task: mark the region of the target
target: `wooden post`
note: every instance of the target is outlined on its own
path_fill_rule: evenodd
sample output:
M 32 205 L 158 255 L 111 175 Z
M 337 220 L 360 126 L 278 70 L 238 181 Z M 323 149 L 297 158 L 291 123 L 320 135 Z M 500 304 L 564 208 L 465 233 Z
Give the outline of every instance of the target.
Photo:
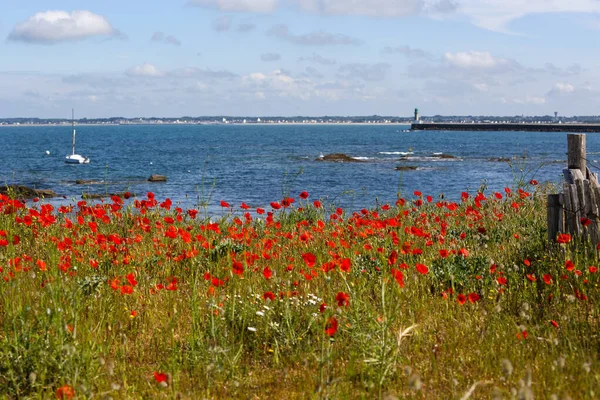
M 559 232 L 559 217 L 562 210 L 560 202 L 560 194 L 549 194 L 547 197 L 547 207 L 548 229 L 548 239 L 550 243 L 554 242 Z
M 585 134 L 567 134 L 568 146 L 568 169 L 579 169 L 586 178 L 586 138 Z

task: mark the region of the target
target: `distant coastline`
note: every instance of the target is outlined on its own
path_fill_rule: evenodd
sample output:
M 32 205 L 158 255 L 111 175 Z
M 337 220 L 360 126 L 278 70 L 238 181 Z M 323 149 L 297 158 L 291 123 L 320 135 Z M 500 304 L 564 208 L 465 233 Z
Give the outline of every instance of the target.
M 173 117 L 132 117 L 82 118 L 74 121 L 78 126 L 153 125 L 264 125 L 409 125 L 415 123 L 415 117 L 410 117 L 371 115 L 361 116 L 291 116 L 287 117 L 279 116 L 267 116 L 263 117 L 249 116 L 207 116 L 193 117 L 189 116 Z M 436 115 L 432 116 L 420 116 L 419 124 L 454 124 L 452 126 L 476 124 L 490 124 L 485 126 L 500 124 L 531 124 L 549 126 L 556 124 L 600 124 L 600 116 L 522 116 L 451 116 Z M 17 118 L 0 117 L 0 127 L 5 126 L 71 126 L 71 119 L 56 118 L 21 117 Z M 423 130 L 418 127 L 414 129 Z

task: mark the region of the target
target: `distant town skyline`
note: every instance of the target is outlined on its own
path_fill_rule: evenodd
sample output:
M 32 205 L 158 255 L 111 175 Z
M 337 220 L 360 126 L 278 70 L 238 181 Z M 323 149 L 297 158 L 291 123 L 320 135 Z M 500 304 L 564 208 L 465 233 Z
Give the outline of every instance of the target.
M 0 5 L 0 118 L 24 117 L 68 118 L 74 106 L 77 118 L 206 116 L 211 115 L 269 116 L 382 115 L 409 117 L 416 106 L 426 115 L 549 115 L 600 115 L 600 58 L 595 50 L 600 33 L 600 1 L 496 0 L 173 0 L 85 1 L 67 0 L 4 0 Z

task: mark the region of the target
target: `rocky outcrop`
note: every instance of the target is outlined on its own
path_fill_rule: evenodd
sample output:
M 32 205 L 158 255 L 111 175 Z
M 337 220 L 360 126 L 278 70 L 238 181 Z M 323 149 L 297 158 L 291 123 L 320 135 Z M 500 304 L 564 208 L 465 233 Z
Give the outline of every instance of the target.
M 53 190 L 47 189 L 36 189 L 21 185 L 7 185 L 5 186 L 0 186 L 0 194 L 6 194 L 4 195 L 14 196 L 15 198 L 28 199 L 39 197 L 42 198 L 50 198 L 57 197 L 57 194 Z
M 329 154 L 322 157 L 317 158 L 316 161 L 341 162 L 354 162 L 356 163 L 363 162 L 363 160 L 359 160 L 342 153 L 335 153 L 333 154 Z
M 417 170 L 418 168 L 417 166 L 407 165 L 403 165 L 401 166 L 397 166 L 395 169 L 399 171 L 404 171 Z
M 167 177 L 162 175 L 151 175 L 148 181 L 153 182 L 165 182 L 167 181 Z
M 83 198 L 81 199 L 100 199 L 109 198 L 114 196 L 127 199 L 131 197 L 135 197 L 135 194 L 128 192 L 119 192 L 117 193 L 104 194 L 96 193 L 83 193 L 81 197 Z

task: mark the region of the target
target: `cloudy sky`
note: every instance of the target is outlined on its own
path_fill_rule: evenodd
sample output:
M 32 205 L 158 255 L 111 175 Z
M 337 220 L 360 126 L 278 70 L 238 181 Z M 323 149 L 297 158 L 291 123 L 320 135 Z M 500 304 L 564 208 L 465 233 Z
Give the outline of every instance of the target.
M 0 5 L 0 117 L 68 117 L 73 106 L 79 117 L 218 115 L 410 115 L 415 106 L 425 115 L 545 115 L 557 111 L 563 115 L 600 115 L 600 0 L 124 0 L 1 0 Z

